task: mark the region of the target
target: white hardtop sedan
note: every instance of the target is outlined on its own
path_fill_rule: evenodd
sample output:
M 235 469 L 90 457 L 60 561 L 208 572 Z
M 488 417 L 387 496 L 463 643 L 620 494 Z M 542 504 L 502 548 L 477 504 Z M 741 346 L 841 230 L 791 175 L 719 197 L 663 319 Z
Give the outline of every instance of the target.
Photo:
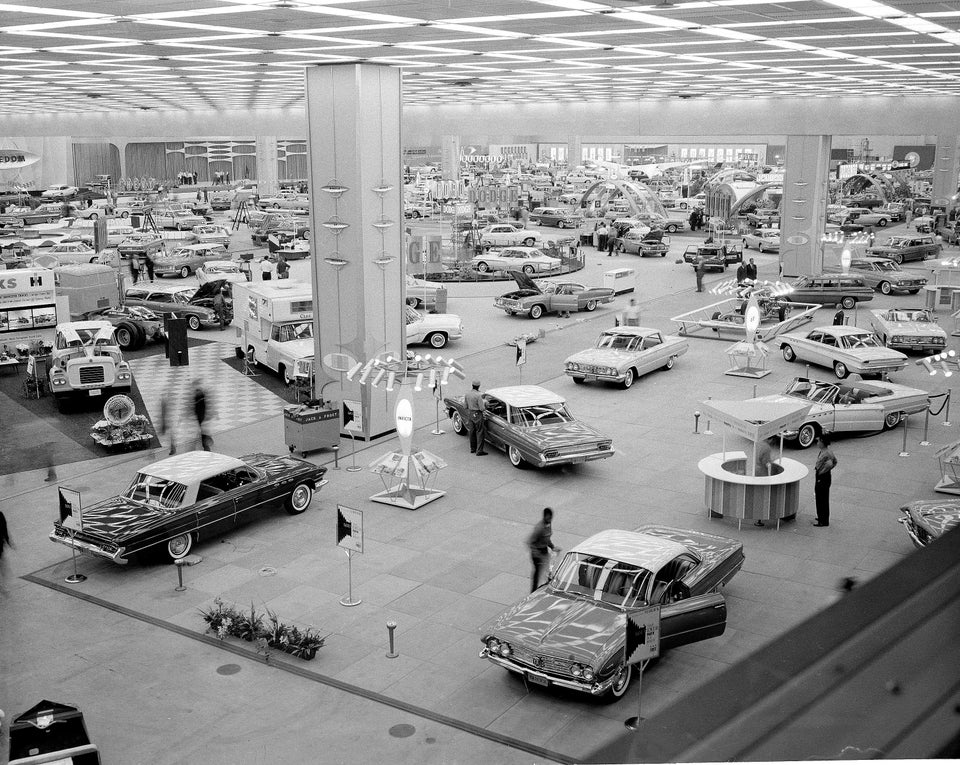
M 499 270 L 506 271 L 521 271 L 527 274 L 552 272 L 561 269 L 562 261 L 558 258 L 554 258 L 546 255 L 540 249 L 532 247 L 509 247 L 497 252 L 487 252 L 473 257 L 470 262 L 475 269 L 482 273 Z
M 918 308 L 893 308 L 881 310 L 876 309 L 871 311 L 871 326 L 885 346 L 917 350 L 941 351 L 945 348 L 947 340 L 947 332 L 937 324 L 930 311 Z
M 225 260 L 215 260 L 213 261 L 208 261 L 198 268 L 196 272 L 199 283 L 203 284 L 210 281 L 223 279 L 230 282 L 247 282 L 246 273 L 242 270 L 240 262 Z
M 752 246 L 762 253 L 767 251 L 774 252 L 779 252 L 780 248 L 780 231 L 777 229 L 756 229 L 743 235 L 742 241 L 743 249 L 745 250 Z
M 606 330 L 600 336 L 595 347 L 577 353 L 567 358 L 564 363 L 566 373 L 578 384 L 595 380 L 619 383 L 625 389 L 630 388 L 637 377 L 659 368 L 672 369 L 677 358 L 688 351 L 687 340 L 676 336 L 666 335 L 654 328 L 625 326 Z
M 437 349 L 445 347 L 449 339 L 461 339 L 463 332 L 462 321 L 459 316 L 451 314 L 422 314 L 408 305 L 404 307 L 405 314 L 407 343 L 427 343 Z
M 533 246 L 541 241 L 541 235 L 538 231 L 524 229 L 521 224 L 497 223 L 485 227 L 480 232 L 480 241 L 484 248 L 516 245 Z
M 833 325 L 817 327 L 805 332 L 783 334 L 777 337 L 784 359 L 789 362 L 801 360 L 833 369 L 837 377 L 842 379 L 851 373 L 863 375 L 880 375 L 903 369 L 907 363 L 907 357 L 901 352 L 885 348 L 871 331 L 854 326 Z

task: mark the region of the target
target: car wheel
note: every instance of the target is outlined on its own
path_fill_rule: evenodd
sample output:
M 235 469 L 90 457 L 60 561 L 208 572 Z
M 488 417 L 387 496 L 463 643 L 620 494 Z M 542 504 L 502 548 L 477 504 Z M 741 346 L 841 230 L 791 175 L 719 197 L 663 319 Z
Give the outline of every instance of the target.
M 675 364 L 676 356 L 670 356 L 664 366 L 665 369 L 669 370 L 673 368 Z
M 191 272 L 189 266 L 184 266 L 180 269 L 179 273 L 182 278 L 186 278 L 189 277 Z
M 273 203 L 272 207 L 275 209 L 279 209 L 280 208 L 280 204 L 278 203 Z
M 622 664 L 616 671 L 615 678 L 606 695 L 607 700 L 614 701 L 622 698 L 625 694 L 632 678 L 632 665 L 626 664 Z
M 309 506 L 312 501 L 313 495 L 313 489 L 309 483 L 303 482 L 297 484 L 285 501 L 285 507 L 287 512 L 292 515 L 297 515 L 303 513 Z
M 407 305 L 413 308 L 417 308 L 420 303 L 419 299 L 415 297 L 408 297 L 406 301 Z
M 575 384 L 581 385 L 585 383 L 585 379 L 586 378 L 582 377 L 573 376 L 572 379 Z
M 179 535 L 168 541 L 167 546 L 167 552 L 170 559 L 174 561 L 181 560 L 189 554 L 192 548 L 193 540 L 192 534 L 187 533 Z
M 534 237 L 528 237 L 523 240 L 522 244 L 525 246 L 531 247 L 535 245 L 536 241 Z
M 685 202 L 681 202 L 679 205 L 679 209 L 684 210 L 688 209 L 688 204 Z
M 201 322 L 199 316 L 192 314 L 187 317 L 188 327 L 192 330 L 196 331 L 201 329 Z
M 856 305 L 856 299 L 850 296 L 845 296 L 841 301 L 841 306 L 845 309 L 850 310 L 854 309 Z
M 882 227 L 886 227 L 888 221 L 884 218 L 882 218 L 877 221 L 877 225 L 882 228 Z
M 585 311 L 592 312 L 596 310 L 597 306 L 597 300 L 588 300 L 584 307 Z
M 618 242 L 616 246 L 617 251 L 621 253 L 625 253 L 625 247 L 623 243 L 624 242 Z
M 785 344 L 781 348 L 783 358 L 788 362 L 792 362 L 796 360 L 796 355 L 791 345 Z
M 93 220 L 97 220 L 98 218 L 98 214 L 94 213 L 92 213 L 89 217 L 88 219 Z
M 530 318 L 535 320 L 541 318 L 544 312 L 544 308 L 541 304 L 536 304 L 531 307 L 529 314 Z
M 559 229 L 563 229 L 567 227 L 565 222 L 561 220 L 562 221 L 558 221 L 557 226 Z
M 846 366 L 843 362 L 838 362 L 834 363 L 833 369 L 835 374 L 838 379 L 844 379 L 848 376 L 849 372 Z
M 295 378 L 290 374 L 286 365 L 280 364 L 278 367 L 278 374 L 284 381 L 285 385 L 290 386 L 294 384 Z
M 462 417 L 458 411 L 454 410 L 450 418 L 454 432 L 459 435 L 466 435 L 467 429 Z
M 805 449 L 810 447 L 816 440 L 818 436 L 818 430 L 817 426 L 811 423 L 806 423 L 799 428 L 796 440 L 799 448 Z
M 446 346 L 447 342 L 447 336 L 441 332 L 434 332 L 428 337 L 428 341 L 431 346 L 436 349 L 440 349 Z
M 671 224 L 666 227 L 667 232 L 672 234 L 677 232 L 679 228 L 675 225 Z
M 535 268 L 531 265 L 527 264 L 529 265 L 524 265 L 522 269 L 523 273 L 528 274 L 526 275 L 531 275 L 535 272 Z
M 879 291 L 885 295 L 889 295 L 892 289 L 890 283 L 886 281 L 882 281 L 879 286 Z
M 890 430 L 898 426 L 904 417 L 904 412 L 897 411 L 886 414 L 884 420 L 884 430 Z
M 124 211 L 119 214 L 122 219 L 126 219 L 130 217 L 130 215 L 129 211 Z
M 412 213 L 411 217 L 415 219 L 418 219 L 422 217 L 421 213 L 419 211 L 415 210 Z
M 635 375 L 634 370 L 631 368 L 626 371 L 624 378 L 621 382 L 622 389 L 629 389 L 632 385 L 635 379 Z
M 121 323 L 114 329 L 114 335 L 118 346 L 124 351 L 131 350 L 135 345 L 137 333 L 135 326 L 125 323 Z
M 484 261 L 479 261 L 477 264 L 477 271 L 483 273 L 487 273 L 491 270 L 488 264 Z
M 521 454 L 517 448 L 513 446 L 508 446 L 508 457 L 511 464 L 518 469 L 524 468 L 525 462 Z

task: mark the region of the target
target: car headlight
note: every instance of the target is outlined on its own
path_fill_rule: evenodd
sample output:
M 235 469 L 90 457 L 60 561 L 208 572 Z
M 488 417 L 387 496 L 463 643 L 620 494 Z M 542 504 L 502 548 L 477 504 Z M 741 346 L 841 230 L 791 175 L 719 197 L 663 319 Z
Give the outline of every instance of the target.
M 901 336 L 895 336 L 891 339 L 893 343 L 903 343 L 905 339 Z
M 487 639 L 486 644 L 487 649 L 491 653 L 498 653 L 500 645 L 500 642 L 495 638 L 492 637 Z
M 583 667 L 583 678 L 589 682 L 594 680 L 595 674 L 592 668 L 588 667 Z
M 502 657 L 507 658 L 512 654 L 512 650 L 511 646 L 507 643 L 501 643 L 499 647 L 499 653 Z

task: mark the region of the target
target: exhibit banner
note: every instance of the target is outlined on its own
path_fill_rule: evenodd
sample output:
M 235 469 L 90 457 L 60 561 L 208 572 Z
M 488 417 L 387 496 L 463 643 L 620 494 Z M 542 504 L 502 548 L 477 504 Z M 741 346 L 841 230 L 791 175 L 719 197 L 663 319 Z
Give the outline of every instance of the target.
M 0 149 L 0 170 L 6 170 L 17 169 L 29 166 L 37 162 L 42 158 L 38 155 L 28 151 L 17 149 Z

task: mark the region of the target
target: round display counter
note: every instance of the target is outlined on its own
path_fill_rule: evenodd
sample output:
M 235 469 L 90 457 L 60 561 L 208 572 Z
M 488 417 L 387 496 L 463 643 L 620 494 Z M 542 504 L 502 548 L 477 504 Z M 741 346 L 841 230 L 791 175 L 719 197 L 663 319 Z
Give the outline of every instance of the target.
M 808 468 L 800 462 L 787 458 L 781 458 L 773 464 L 774 475 L 747 475 L 748 459 L 743 451 L 729 451 L 724 453 L 715 453 L 700 460 L 698 467 L 705 477 L 705 503 L 711 516 L 756 521 L 776 520 L 778 524 L 781 519 L 789 520 L 794 518 L 798 510 L 800 481 L 809 474 Z

